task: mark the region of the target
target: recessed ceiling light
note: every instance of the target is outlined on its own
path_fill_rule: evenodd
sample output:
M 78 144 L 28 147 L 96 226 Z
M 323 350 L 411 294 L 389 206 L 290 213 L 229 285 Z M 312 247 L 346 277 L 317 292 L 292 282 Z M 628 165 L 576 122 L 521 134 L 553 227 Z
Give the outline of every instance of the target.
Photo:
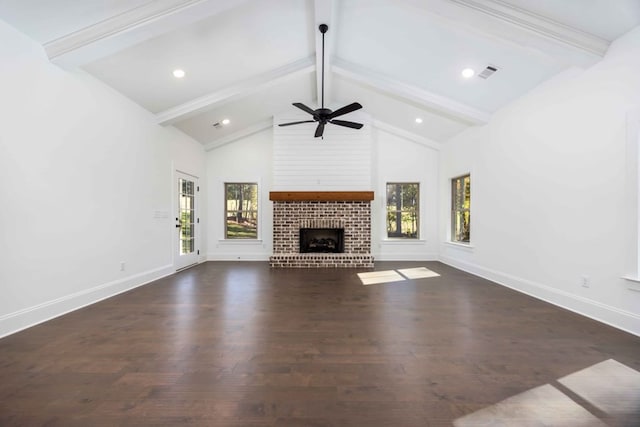
M 470 68 L 467 68 L 462 71 L 462 76 L 465 78 L 471 78 L 475 73 L 475 71 L 474 70 Z
M 186 74 L 184 70 L 180 69 L 177 69 L 173 71 L 173 73 L 174 77 L 179 78 L 183 78 L 185 75 Z
M 423 122 L 423 119 L 421 118 L 417 118 L 416 117 L 415 122 L 419 124 Z
M 230 122 L 230 120 L 228 119 L 223 119 L 222 122 L 223 125 L 228 125 Z

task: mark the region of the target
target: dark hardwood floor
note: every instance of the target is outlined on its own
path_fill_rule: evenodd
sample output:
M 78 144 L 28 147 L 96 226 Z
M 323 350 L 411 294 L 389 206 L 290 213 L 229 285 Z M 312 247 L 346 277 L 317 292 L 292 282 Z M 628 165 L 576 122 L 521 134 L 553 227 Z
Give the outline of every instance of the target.
M 608 425 L 634 425 L 640 413 L 610 414 L 562 387 L 560 378 L 612 358 L 633 370 L 640 371 L 640 338 L 580 316 L 436 262 L 376 262 L 376 270 L 425 266 L 442 276 L 363 287 L 354 269 L 270 269 L 266 262 L 209 262 L 4 338 L 0 340 L 0 426 L 142 426 L 146 425 L 261 426 L 400 426 L 461 425 L 466 416 L 548 383 Z M 534 423 L 492 423 L 482 425 L 538 425 Z M 573 425 L 569 414 L 562 425 Z

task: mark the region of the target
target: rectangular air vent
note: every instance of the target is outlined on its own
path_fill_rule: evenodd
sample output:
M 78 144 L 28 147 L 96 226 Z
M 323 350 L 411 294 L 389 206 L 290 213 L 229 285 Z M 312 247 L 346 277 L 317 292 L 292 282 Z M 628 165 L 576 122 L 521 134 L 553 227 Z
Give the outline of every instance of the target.
M 477 76 L 483 79 L 487 79 L 491 76 L 496 72 L 498 71 L 498 67 L 491 65 L 489 65 Z

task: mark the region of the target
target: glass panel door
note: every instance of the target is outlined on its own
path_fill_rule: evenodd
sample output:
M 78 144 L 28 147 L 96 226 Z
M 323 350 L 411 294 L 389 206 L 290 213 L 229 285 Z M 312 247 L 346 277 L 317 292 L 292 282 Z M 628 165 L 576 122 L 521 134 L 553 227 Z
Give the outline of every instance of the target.
M 188 175 L 177 173 L 177 214 L 176 218 L 177 240 L 177 249 L 176 270 L 197 263 L 198 256 L 196 246 L 196 226 L 198 221 L 196 215 L 197 179 Z

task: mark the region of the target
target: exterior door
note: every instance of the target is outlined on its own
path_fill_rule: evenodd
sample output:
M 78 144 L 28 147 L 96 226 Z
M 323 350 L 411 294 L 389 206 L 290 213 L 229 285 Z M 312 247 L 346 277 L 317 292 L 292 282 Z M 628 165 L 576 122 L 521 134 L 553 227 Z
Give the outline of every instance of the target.
M 197 178 L 176 171 L 177 197 L 177 209 L 175 219 L 175 240 L 176 248 L 174 262 L 176 270 L 184 268 L 197 263 L 199 252 L 198 248 L 197 229 L 200 218 L 197 218 L 198 198 L 199 187 Z

